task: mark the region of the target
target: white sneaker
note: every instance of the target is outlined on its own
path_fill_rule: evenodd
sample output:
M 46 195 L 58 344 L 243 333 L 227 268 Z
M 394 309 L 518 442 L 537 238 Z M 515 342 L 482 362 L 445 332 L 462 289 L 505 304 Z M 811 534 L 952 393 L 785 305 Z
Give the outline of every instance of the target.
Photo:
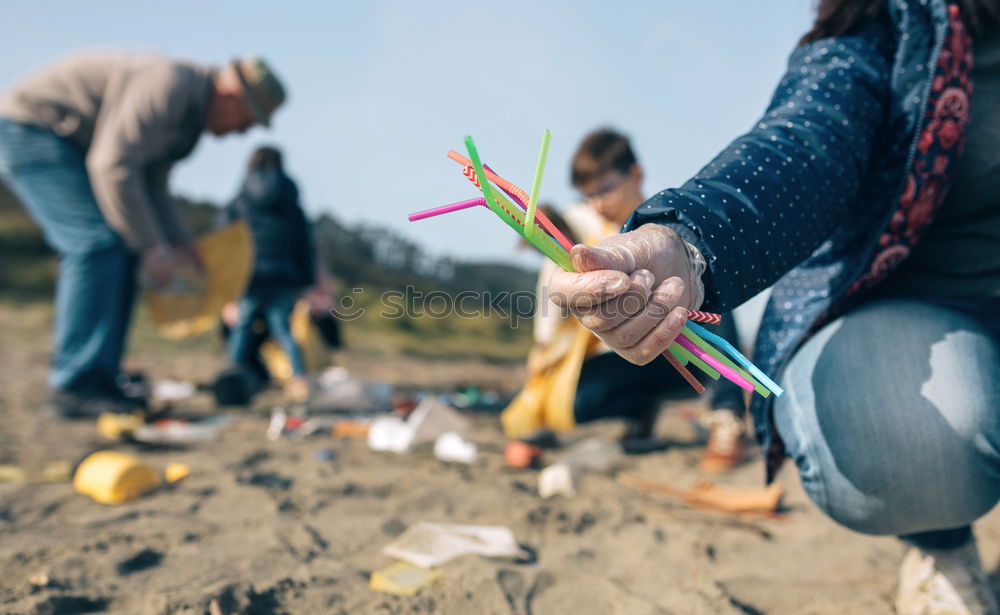
M 1000 615 L 1000 609 L 990 589 L 977 552 L 976 543 L 973 539 L 967 545 L 954 549 L 923 549 L 911 546 L 904 559 L 901 568 L 896 600 L 896 615 Z

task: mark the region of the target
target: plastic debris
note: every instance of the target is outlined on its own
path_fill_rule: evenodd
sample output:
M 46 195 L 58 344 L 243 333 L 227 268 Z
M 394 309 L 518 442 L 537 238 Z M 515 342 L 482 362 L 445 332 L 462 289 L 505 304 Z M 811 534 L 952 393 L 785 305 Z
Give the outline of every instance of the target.
M 582 471 L 599 472 L 607 472 L 616 468 L 624 459 L 624 453 L 620 444 L 613 441 L 595 438 L 589 438 L 576 443 L 557 458 L 558 462 Z
M 461 435 L 455 432 L 446 432 L 437 438 L 434 445 L 434 455 L 440 460 L 448 462 L 454 462 L 468 464 L 474 464 L 477 459 L 477 446 L 473 443 L 464 440 Z
M 73 472 L 73 466 L 71 462 L 67 460 L 57 460 L 55 461 L 47 462 L 43 467 L 38 477 L 39 482 L 50 483 L 57 483 L 66 482 L 71 479 Z
M 331 419 L 316 417 L 311 418 L 287 413 L 281 408 L 276 408 L 272 413 L 266 432 L 268 439 L 276 441 L 282 438 L 301 439 L 322 432 L 328 432 L 335 422 Z
M 367 442 L 371 450 L 401 453 L 408 451 L 412 441 L 412 430 L 403 419 L 390 416 L 384 416 L 375 418 L 368 429 Z
M 329 448 L 325 448 L 319 450 L 314 453 L 314 459 L 320 461 L 330 461 L 334 459 L 336 455 L 334 450 Z
M 190 382 L 184 381 L 164 380 L 156 383 L 153 388 L 153 398 L 160 401 L 175 401 L 190 398 L 195 394 L 196 388 L 194 384 Z
M 536 467 L 540 462 L 543 452 L 541 447 L 521 441 L 515 440 L 507 443 L 505 447 L 504 456 L 505 463 L 508 467 L 517 468 L 523 468 Z
M 381 416 L 376 418 L 369 427 L 368 444 L 374 450 L 400 453 L 410 451 L 420 445 L 434 443 L 443 433 L 452 432 L 460 434 L 467 430 L 468 420 L 456 411 L 435 398 L 426 397 L 405 420 L 392 416 Z
M 0 465 L 0 483 L 10 483 L 21 484 L 27 482 L 27 474 L 21 467 L 13 465 Z
M 575 496 L 579 470 L 567 464 L 559 463 L 547 467 L 538 474 L 538 490 L 541 497 L 546 499 L 557 495 L 563 495 L 569 497 Z
M 128 414 L 110 413 L 106 412 L 100 414 L 97 421 L 97 429 L 99 434 L 103 437 L 110 440 L 120 440 L 124 438 L 131 437 L 144 423 L 141 417 L 135 414 Z
M 433 583 L 442 577 L 440 572 L 420 568 L 404 562 L 398 562 L 388 567 L 372 573 L 369 586 L 373 590 L 396 595 L 415 595 L 423 588 Z
M 367 440 L 370 426 L 370 421 L 351 420 L 342 420 L 335 423 L 333 427 L 332 434 L 335 438 L 346 438 Z
M 164 474 L 166 482 L 172 484 L 177 482 L 189 476 L 191 472 L 191 468 L 186 464 L 178 462 L 171 462 L 166 465 Z
M 455 410 L 433 397 L 428 397 L 420 402 L 407 419 L 407 423 L 413 430 L 411 446 L 434 442 L 442 434 L 448 432 L 464 433 L 468 427 L 468 420 Z
M 134 431 L 132 436 L 135 440 L 147 443 L 167 444 L 215 440 L 219 437 L 219 429 L 229 423 L 229 418 L 223 414 L 218 416 L 198 421 L 190 421 L 178 419 L 162 419 L 150 424 L 143 425 Z
M 368 413 L 386 411 L 392 408 L 392 386 L 382 383 L 368 383 L 352 377 L 344 367 L 331 367 L 322 372 L 316 379 L 309 400 L 309 410 L 313 412 L 335 412 Z
M 77 492 L 88 495 L 100 503 L 116 505 L 136 498 L 144 492 L 158 486 L 159 480 L 153 469 L 134 456 L 115 451 L 99 451 L 87 457 L 79 466 L 74 478 L 74 487 Z
M 525 554 L 509 529 L 501 526 L 470 525 L 420 522 L 408 529 L 382 550 L 383 554 L 393 557 L 423 568 L 430 568 L 444 563 L 456 557 L 469 554 L 477 554 L 489 557 L 520 557 Z
M 49 586 L 51 583 L 51 578 L 45 570 L 30 575 L 27 580 L 29 584 L 35 587 L 42 588 Z

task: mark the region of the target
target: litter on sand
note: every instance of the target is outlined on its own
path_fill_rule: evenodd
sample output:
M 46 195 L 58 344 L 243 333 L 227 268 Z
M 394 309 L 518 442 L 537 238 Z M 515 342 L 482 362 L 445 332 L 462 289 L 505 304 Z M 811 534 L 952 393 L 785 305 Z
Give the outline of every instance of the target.
M 76 472 L 73 484 L 76 491 L 104 504 L 116 505 L 136 498 L 144 492 L 157 487 L 160 481 L 153 469 L 134 456 L 116 451 L 105 450 L 93 453 L 81 462 Z
M 562 462 L 548 466 L 538 474 L 538 489 L 540 497 L 547 499 L 559 495 L 570 497 L 575 496 L 579 473 L 578 469 Z
M 476 444 L 467 441 L 459 434 L 455 432 L 446 432 L 437 438 L 434 445 L 434 453 L 435 457 L 442 461 L 469 464 L 474 464 L 478 457 Z
M 369 587 L 373 590 L 396 595 L 415 595 L 423 588 L 435 582 L 442 576 L 440 572 L 420 568 L 404 562 L 398 562 L 386 568 L 373 572 L 370 579 Z
M 394 416 L 381 416 L 375 419 L 369 427 L 368 438 L 369 447 L 377 451 L 386 451 L 400 453 L 410 451 L 421 445 L 434 443 L 443 433 L 454 432 L 460 435 L 466 431 L 468 426 L 468 420 L 455 410 L 433 397 L 425 397 L 405 420 Z
M 457 557 L 468 554 L 477 554 L 489 557 L 519 557 L 525 554 L 508 528 L 501 526 L 490 526 L 420 522 L 410 528 L 383 549 L 383 554 L 393 557 L 423 568 L 431 568 Z

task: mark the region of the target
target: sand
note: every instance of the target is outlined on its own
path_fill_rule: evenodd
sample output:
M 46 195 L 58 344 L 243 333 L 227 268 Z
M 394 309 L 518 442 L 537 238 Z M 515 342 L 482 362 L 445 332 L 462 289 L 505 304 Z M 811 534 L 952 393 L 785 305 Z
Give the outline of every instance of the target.
M 0 613 L 232 614 L 386 614 L 407 613 L 531 615 L 565 614 L 891 614 L 896 571 L 904 548 L 894 539 L 865 537 L 836 526 L 810 505 L 790 467 L 781 473 L 787 514 L 780 520 L 749 520 L 697 511 L 621 486 L 609 475 L 585 475 L 577 497 L 542 500 L 536 495 L 537 470 L 507 470 L 502 463 L 502 438 L 495 416 L 475 414 L 470 438 L 480 446 L 480 462 L 473 466 L 445 464 L 425 450 L 403 455 L 370 452 L 364 442 L 318 436 L 299 441 L 268 441 L 263 432 L 273 395 L 248 411 L 231 413 L 233 421 L 219 441 L 178 448 L 143 449 L 121 444 L 112 447 L 136 453 L 159 471 L 171 460 L 190 464 L 194 473 L 179 484 L 120 506 L 104 506 L 74 492 L 70 483 L 0 485 Z M 56 459 L 76 460 L 104 446 L 92 423 L 60 423 L 41 418 L 48 336 L 48 311 L 0 306 L 0 463 L 16 463 L 32 469 Z M 394 563 L 380 549 L 418 521 L 504 525 L 536 555 L 536 561 L 520 562 L 465 556 L 441 565 L 442 580 L 410 598 L 377 593 L 367 587 L 370 573 Z M 472 381 L 511 390 L 522 374 L 516 366 L 493 366 L 471 361 L 355 358 L 348 353 L 341 359 L 354 375 L 402 384 L 433 386 Z M 661 419 L 657 432 L 672 442 L 665 450 L 626 459 L 625 470 L 634 475 L 684 488 L 696 482 L 700 435 L 689 420 L 687 408 L 673 409 Z M 218 355 L 139 344 L 129 362 L 159 378 L 209 379 L 220 366 Z M 977 525 L 983 559 L 995 582 L 1000 581 L 1000 514 L 993 512 Z M 720 482 L 731 485 L 759 485 L 763 472 L 758 454 Z M 206 394 L 178 404 L 178 410 L 200 417 L 216 412 Z M 620 427 L 612 423 L 582 429 L 578 436 L 614 437 Z M 333 461 L 314 458 L 323 449 L 334 449 Z

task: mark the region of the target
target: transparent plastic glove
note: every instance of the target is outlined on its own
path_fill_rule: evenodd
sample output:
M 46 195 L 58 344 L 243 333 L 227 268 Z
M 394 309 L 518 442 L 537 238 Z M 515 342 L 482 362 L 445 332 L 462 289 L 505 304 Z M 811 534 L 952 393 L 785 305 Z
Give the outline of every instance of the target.
M 571 253 L 575 273 L 558 271 L 549 280 L 549 296 L 556 304 L 567 308 L 619 355 L 636 364 L 647 364 L 666 350 L 680 332 L 687 318 L 685 308 L 698 309 L 705 298 L 701 280 L 706 264 L 698 250 L 686 242 L 670 228 L 648 223 L 636 230 L 611 237 L 592 247 L 577 245 Z

